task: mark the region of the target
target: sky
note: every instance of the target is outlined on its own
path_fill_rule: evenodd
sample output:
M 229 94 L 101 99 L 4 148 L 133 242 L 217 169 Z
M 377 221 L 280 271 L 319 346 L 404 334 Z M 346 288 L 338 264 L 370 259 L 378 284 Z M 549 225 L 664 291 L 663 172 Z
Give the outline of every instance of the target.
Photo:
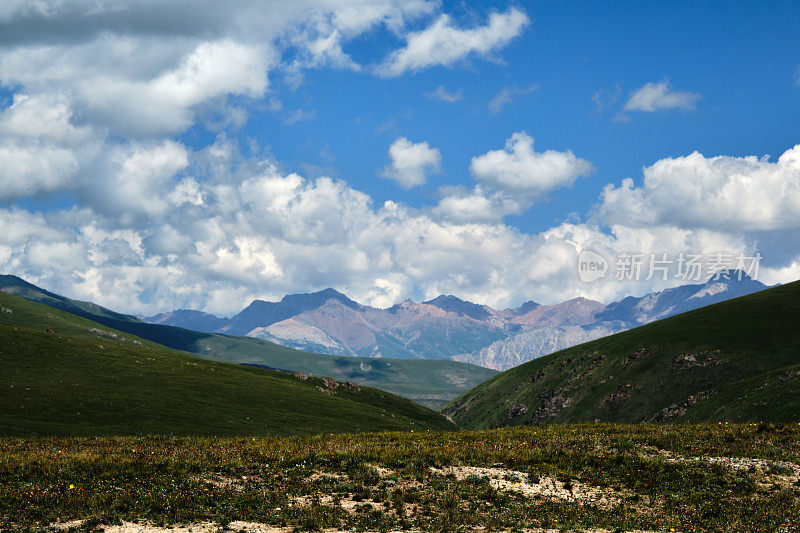
M 529 300 L 551 304 L 581 295 L 606 302 L 682 284 L 678 256 L 727 259 L 761 257 L 757 278 L 768 284 L 800 280 L 800 7 L 796 2 L 442 2 L 427 0 L 233 0 L 229 2 L 130 0 L 10 0 L 0 4 L 0 270 L 66 295 L 140 315 L 184 307 L 230 315 L 257 298 L 275 300 L 284 295 L 332 287 L 365 304 L 386 307 L 405 299 L 425 300 L 443 293 L 504 309 Z M 670 262 L 670 276 L 615 276 L 620 257 L 643 256 L 643 272 L 664 253 Z M 589 283 L 579 275 L 580 260 L 588 250 L 606 259 L 608 274 Z

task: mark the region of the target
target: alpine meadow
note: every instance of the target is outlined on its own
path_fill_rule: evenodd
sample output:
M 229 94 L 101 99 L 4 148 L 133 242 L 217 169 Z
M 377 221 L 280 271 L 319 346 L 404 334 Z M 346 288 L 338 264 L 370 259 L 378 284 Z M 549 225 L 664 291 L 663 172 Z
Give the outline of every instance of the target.
M 142 533 L 492 533 L 800 533 L 800 77 L 800 4 L 790 0 L 707 2 L 477 0 L 167 0 L 8 0 L 0 3 L 0 531 Z

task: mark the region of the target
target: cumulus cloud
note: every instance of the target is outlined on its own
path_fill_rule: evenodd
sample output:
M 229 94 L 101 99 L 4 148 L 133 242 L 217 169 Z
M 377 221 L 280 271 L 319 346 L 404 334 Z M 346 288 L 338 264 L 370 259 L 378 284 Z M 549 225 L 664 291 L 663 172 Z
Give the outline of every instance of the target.
M 145 0 L 119 3 L 99 3 L 87 0 L 14 5 L 4 10 L 0 23 L 0 84 L 23 87 L 26 94 L 65 94 L 74 117 L 126 136 L 150 136 L 180 133 L 193 124 L 201 112 L 225 106 L 229 96 L 262 97 L 268 88 L 268 74 L 273 71 L 296 77 L 306 68 L 325 67 L 359 70 L 359 66 L 343 51 L 344 43 L 382 24 L 398 33 L 407 23 L 438 9 L 438 3 L 425 0 L 335 0 L 324 2 L 305 0 L 288 3 L 275 0 L 254 4 L 247 0 L 233 0 L 223 5 L 209 0 L 172 2 L 167 6 Z
M 521 193 L 532 198 L 538 198 L 555 189 L 572 185 L 579 176 L 588 176 L 593 170 L 591 163 L 574 155 L 571 151 L 561 152 L 550 150 L 543 152 L 536 152 L 533 147 L 534 139 L 525 132 L 516 132 L 508 139 L 504 149 L 491 151 L 471 159 L 470 171 L 477 181 L 499 189 Z
M 193 109 L 198 104 L 225 95 L 262 96 L 267 86 L 268 54 L 261 48 L 228 41 L 217 41 L 198 45 L 177 67 L 151 79 L 136 81 L 101 78 L 81 82 L 78 87 L 80 103 L 84 108 L 87 118 L 109 125 L 115 130 L 126 134 L 143 135 L 181 132 L 194 122 Z
M 426 142 L 415 143 L 404 137 L 399 137 L 391 145 L 389 149 L 390 164 L 382 170 L 381 175 L 396 182 L 403 188 L 407 189 L 424 184 L 426 180 L 426 175 L 431 172 L 439 172 L 441 163 L 441 154 L 437 148 L 433 148 Z
M 55 191 L 61 188 L 76 171 L 78 167 L 74 154 L 68 150 L 50 146 L 40 146 L 36 143 L 22 145 L 15 142 L 7 142 L 0 146 L 0 166 L 3 170 L 3 178 L 0 182 L 0 199 L 11 199 L 39 193 Z
M 97 151 L 97 140 L 88 127 L 76 128 L 72 123 L 72 114 L 64 98 L 57 95 L 43 95 L 31 96 L 23 94 L 15 94 L 11 105 L 0 112 L 0 165 L 3 169 L 3 178 L 0 182 L 0 199 L 9 199 L 58 191 L 72 184 L 73 179 L 83 163 L 92 158 Z
M 498 221 L 509 215 L 517 215 L 531 208 L 534 203 L 556 189 L 572 185 L 578 177 L 589 175 L 593 170 L 591 163 L 575 156 L 571 151 L 561 152 L 550 150 L 543 152 L 536 152 L 533 147 L 534 139 L 524 132 L 516 132 L 508 139 L 504 149 L 491 151 L 472 158 L 469 169 L 473 177 L 478 183 L 471 190 L 464 187 L 444 187 L 439 190 L 441 198 L 432 211 L 438 216 L 452 221 L 465 222 L 470 221 L 475 222 Z
M 619 187 L 609 185 L 604 189 L 598 211 L 601 218 L 609 223 L 621 223 L 640 226 L 659 224 L 671 224 L 686 228 L 704 228 L 746 231 L 764 231 L 800 228 L 800 144 L 785 151 L 774 163 L 767 158 L 722 156 L 708 157 L 696 152 L 687 156 L 663 159 L 644 169 L 644 182 L 637 188 L 631 179 L 625 179 Z
M 89 42 L 69 45 L 33 45 L 0 52 L 0 81 L 6 85 L 22 84 L 30 93 L 70 95 L 70 106 L 75 117 L 84 122 L 110 129 L 118 134 L 141 136 L 182 132 L 193 123 L 197 105 L 230 95 L 261 96 L 267 87 L 267 69 L 273 61 L 267 47 L 224 40 L 199 43 L 184 50 L 171 42 L 165 46 L 164 57 L 151 57 L 159 53 L 152 38 L 139 39 L 102 35 Z M 151 59 L 154 65 L 137 68 L 138 64 Z M 177 55 L 172 64 L 168 61 L 171 51 Z M 164 64 L 160 70 L 150 72 L 158 64 Z
M 276 97 L 267 94 L 270 74 L 292 72 L 317 66 L 352 68 L 342 50 L 343 43 L 382 24 L 397 33 L 409 22 L 438 10 L 438 3 L 425 0 L 348 0 L 251 3 L 247 0 L 186 2 L 179 0 L 167 6 L 145 0 L 117 3 L 98 3 L 91 0 L 76 0 L 68 2 L 5 3 L 0 16 L 0 84 L 14 91 L 11 105 L 0 111 L 0 163 L 4 171 L 0 192 L 0 201 L 58 193 L 75 194 L 80 204 L 102 212 L 115 212 L 119 218 L 154 216 L 176 201 L 196 205 L 198 196 L 188 189 L 168 199 L 169 188 L 184 177 L 174 174 L 186 166 L 187 150 L 172 138 L 199 122 L 212 131 L 223 132 L 241 127 L 247 119 L 242 101 Z M 297 110 L 285 113 L 286 124 L 314 118 L 314 111 Z M 147 168 L 147 159 L 164 167 Z
M 196 206 L 201 206 L 205 202 L 199 185 L 195 179 L 188 177 L 182 180 L 168 196 L 168 199 L 176 206 L 180 206 L 184 204 L 190 204 Z
M 654 112 L 662 110 L 675 109 L 694 109 L 696 102 L 702 97 L 697 93 L 673 91 L 670 87 L 667 79 L 657 83 L 651 82 L 633 92 L 623 108 L 628 111 L 633 111 Z
M 81 188 L 79 192 L 86 204 L 91 205 L 98 211 L 123 218 L 124 223 L 131 224 L 138 217 L 157 217 L 163 215 L 170 207 L 169 197 L 171 189 L 175 187 L 174 176 L 188 165 L 189 150 L 184 146 L 174 141 L 166 140 L 158 142 L 131 143 L 114 147 L 107 157 L 97 163 L 102 166 L 96 170 L 104 179 L 96 181 Z
M 440 189 L 441 199 L 433 209 L 433 213 L 438 217 L 447 220 L 458 222 L 496 222 L 509 215 L 519 214 L 530 206 L 528 201 L 517 196 L 510 195 L 504 192 L 490 189 L 479 184 L 471 189 L 460 187 L 447 187 Z
M 489 110 L 494 114 L 500 113 L 505 106 L 513 101 L 517 97 L 526 95 L 536 90 L 538 86 L 534 85 L 524 88 L 520 88 L 515 86 L 502 88 L 491 100 L 488 105 Z
M 239 164 L 236 147 L 222 141 L 208 152 L 189 154 L 189 167 L 180 170 L 180 147 L 155 145 L 162 154 L 159 162 L 142 168 L 134 150 L 125 151 L 124 162 L 155 179 L 175 169 L 192 175 L 167 184 L 169 208 L 132 225 L 116 216 L 84 208 L 35 214 L 14 208 L 0 208 L 0 270 L 16 273 L 55 290 L 129 312 L 148 313 L 181 307 L 199 308 L 218 313 L 237 312 L 255 298 L 279 299 L 285 293 L 333 286 L 366 303 L 385 306 L 407 297 L 428 298 L 444 292 L 499 307 L 518 304 L 527 299 L 552 303 L 581 295 L 605 301 L 669 286 L 661 280 L 620 282 L 608 278 L 588 286 L 579 282 L 575 270 L 579 252 L 589 248 L 611 257 L 622 252 L 665 253 L 753 252 L 754 241 L 745 234 L 729 229 L 684 228 L 667 222 L 643 226 L 611 220 L 606 230 L 594 222 L 563 223 L 543 231 L 526 233 L 492 218 L 445 216 L 446 202 L 432 209 L 413 209 L 392 201 L 380 203 L 342 181 L 281 173 L 273 162 L 265 159 L 243 169 L 236 179 L 214 179 L 216 173 Z M 476 213 L 492 209 L 498 198 L 480 183 L 473 191 L 450 191 L 456 213 L 471 210 Z M 771 281 L 784 281 L 800 275 L 800 249 L 785 264 L 774 264 L 765 271 Z
M 644 184 L 606 188 L 594 220 L 563 224 L 538 232 L 525 232 L 503 223 L 502 217 L 522 212 L 549 192 L 591 172 L 591 164 L 568 151 L 535 152 L 532 138 L 523 132 L 513 135 L 503 149 L 476 156 L 470 167 L 476 186 L 444 189 L 437 205 L 415 209 L 395 202 L 380 203 L 343 181 L 281 172 L 277 163 L 266 157 L 243 157 L 225 130 L 243 124 L 242 101 L 272 98 L 269 80 L 276 76 L 301 76 L 303 69 L 317 67 L 363 70 L 345 51 L 348 41 L 379 26 L 406 38 L 406 46 L 389 56 L 380 73 L 390 76 L 495 53 L 527 27 L 528 15 L 516 8 L 490 15 L 486 25 L 459 29 L 448 16 L 438 16 L 437 1 L 345 0 L 252 3 L 248 1 L 103 2 L 76 0 L 69 2 L 5 2 L 0 9 L 0 83 L 14 91 L 13 100 L 0 113 L 0 228 L 0 271 L 18 274 L 50 289 L 124 311 L 147 314 L 180 307 L 227 313 L 238 311 L 255 298 L 275 299 L 291 292 L 334 286 L 365 303 L 385 306 L 407 297 L 426 298 L 445 292 L 500 307 L 531 299 L 549 303 L 580 295 L 607 300 L 660 287 L 657 283 L 621 284 L 610 281 L 587 287 L 576 281 L 575 260 L 581 249 L 591 248 L 610 255 L 623 251 L 682 252 L 750 251 L 768 233 L 789 255 L 765 268 L 770 282 L 800 277 L 800 249 L 791 246 L 798 218 L 797 147 L 787 151 L 776 162 L 754 158 L 708 158 L 695 154 L 646 168 Z M 406 187 L 421 183 L 440 166 L 441 154 L 426 143 L 399 138 L 391 146 L 386 174 Z M 195 152 L 174 137 L 211 117 L 230 115 L 235 119 L 217 124 L 217 142 Z M 16 207 L 15 199 L 65 192 L 76 204 L 35 213 Z M 426 29 L 405 35 L 410 20 L 433 15 L 436 21 Z M 733 198 L 740 200 L 742 223 L 730 213 Z M 680 202 L 670 203 L 663 190 L 677 189 Z
M 443 14 L 430 26 L 420 31 L 408 34 L 405 47 L 392 53 L 378 69 L 378 73 L 387 77 L 398 76 L 408 71 L 415 72 L 431 66 L 447 66 L 462 60 L 473 54 L 486 56 L 503 47 L 520 34 L 529 23 L 529 18 L 523 10 L 513 7 L 503 13 L 495 12 L 490 14 L 486 25 L 470 28 L 457 28 L 449 15 Z
M 313 67 L 360 69 L 344 52 L 343 44 L 381 25 L 400 35 L 409 22 L 434 14 L 440 7 L 437 2 L 425 0 L 305 0 L 289 3 L 274 1 L 255 5 L 247 0 L 186 2 L 179 0 L 166 7 L 146 0 L 118 3 L 98 3 L 91 0 L 76 0 L 69 2 L 5 3 L 0 20 L 0 84 L 14 90 L 11 105 L 0 111 L 0 162 L 5 172 L 0 188 L 0 200 L 64 192 L 78 195 L 83 204 L 96 209 L 121 209 L 120 192 L 141 196 L 125 201 L 141 215 L 150 215 L 177 200 L 166 199 L 163 187 L 183 178 L 156 179 L 118 168 L 127 152 L 168 145 L 176 135 L 199 123 L 218 133 L 241 127 L 248 118 L 241 101 L 266 98 L 277 103 L 275 95 L 268 95 L 270 75 L 294 75 Z M 300 109 L 283 113 L 286 124 L 315 118 L 314 112 Z M 412 180 L 417 176 L 412 167 L 396 174 Z M 135 185 L 121 184 L 123 179 L 130 179 Z

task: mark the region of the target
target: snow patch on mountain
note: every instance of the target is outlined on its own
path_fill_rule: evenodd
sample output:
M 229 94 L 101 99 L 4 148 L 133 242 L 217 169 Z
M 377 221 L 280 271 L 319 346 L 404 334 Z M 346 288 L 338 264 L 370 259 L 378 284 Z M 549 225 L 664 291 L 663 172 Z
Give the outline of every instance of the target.
M 700 298 L 717 295 L 722 293 L 728 291 L 729 288 L 727 284 L 722 282 L 715 283 L 709 284 L 706 285 L 696 293 L 689 298 Z

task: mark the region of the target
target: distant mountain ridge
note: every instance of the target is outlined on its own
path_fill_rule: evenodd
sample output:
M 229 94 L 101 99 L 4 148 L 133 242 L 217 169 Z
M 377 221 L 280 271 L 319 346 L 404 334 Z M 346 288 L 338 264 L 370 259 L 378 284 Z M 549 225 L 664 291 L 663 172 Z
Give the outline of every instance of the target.
M 73 436 L 160 434 L 165 435 L 287 435 L 362 431 L 455 429 L 454 425 L 441 415 L 405 399 L 381 391 L 349 382 L 212 361 L 165 347 L 130 334 L 52 307 L 0 291 L 0 364 L 3 386 L 0 395 L 0 436 L 64 435 Z
M 161 323 L 150 323 L 133 316 L 118 313 L 93 303 L 73 300 L 38 287 L 16 276 L 3 274 L 0 278 L 0 293 L 8 293 L 97 322 L 110 328 L 140 337 L 169 348 L 191 353 L 207 359 L 244 364 L 354 382 L 388 391 L 405 397 L 427 406 L 436 408 L 495 374 L 493 370 L 450 360 L 391 360 L 383 361 L 371 358 L 339 357 L 296 350 L 257 338 L 209 332 L 208 329 L 226 327 L 231 320 L 197 311 L 183 310 L 158 315 Z M 283 299 L 295 310 L 312 306 L 315 296 L 309 297 Z M 342 296 L 327 292 L 321 297 L 326 301 L 349 305 L 358 305 Z
M 765 289 L 766 285 L 736 271 L 702 284 L 685 285 L 638 297 L 628 297 L 608 305 L 582 297 L 551 305 L 543 305 L 529 301 L 514 309 L 498 310 L 445 294 L 418 304 L 409 299 L 384 310 L 360 304 L 334 289 L 285 296 L 279 303 L 256 300 L 241 312 L 227 319 L 198 311 L 180 310 L 145 318 L 147 322 L 178 326 L 201 331 L 254 337 L 293 348 L 336 355 L 377 357 L 439 359 L 448 358 L 497 370 L 504 370 L 543 355 L 694 309 Z

